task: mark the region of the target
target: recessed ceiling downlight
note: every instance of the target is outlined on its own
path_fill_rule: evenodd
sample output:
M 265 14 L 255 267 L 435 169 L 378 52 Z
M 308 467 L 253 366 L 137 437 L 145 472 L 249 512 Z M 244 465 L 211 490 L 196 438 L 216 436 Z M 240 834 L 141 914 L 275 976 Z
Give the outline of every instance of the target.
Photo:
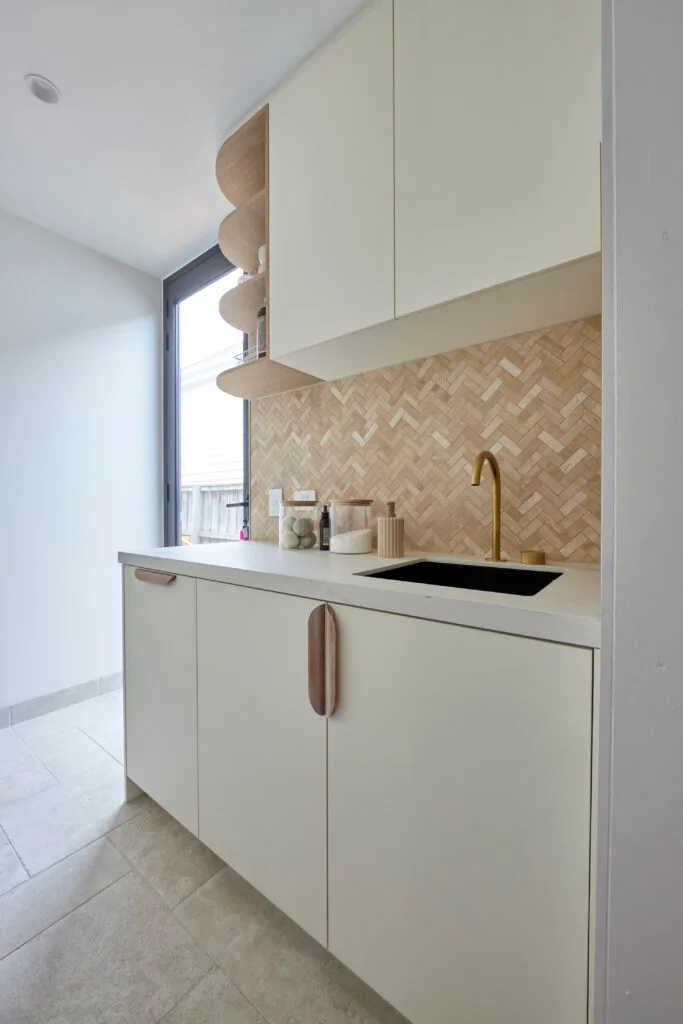
M 35 74 L 27 74 L 24 79 L 27 86 L 30 91 L 36 98 L 45 103 L 53 104 L 58 102 L 60 98 L 60 93 L 58 88 L 48 79 L 43 76 Z

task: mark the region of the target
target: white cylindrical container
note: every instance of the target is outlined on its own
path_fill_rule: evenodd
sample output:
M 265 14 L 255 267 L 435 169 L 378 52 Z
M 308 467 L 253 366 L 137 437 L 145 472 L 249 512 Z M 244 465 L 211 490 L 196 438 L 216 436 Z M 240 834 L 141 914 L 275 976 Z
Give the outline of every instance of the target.
M 365 554 L 372 551 L 372 500 L 362 499 L 336 500 L 330 503 L 330 552 L 334 553 L 357 554 Z
M 317 501 L 303 501 L 289 500 L 280 502 L 279 511 L 279 547 L 285 550 L 309 550 L 318 547 L 318 532 L 319 518 Z

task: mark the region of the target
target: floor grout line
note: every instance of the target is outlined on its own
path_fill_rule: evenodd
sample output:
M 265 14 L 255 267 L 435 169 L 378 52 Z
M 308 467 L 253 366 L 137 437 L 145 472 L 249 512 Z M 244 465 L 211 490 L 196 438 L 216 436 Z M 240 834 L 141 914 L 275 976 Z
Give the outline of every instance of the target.
M 11 726 L 14 735 L 27 750 L 58 783 L 59 781 L 47 765 L 22 734 L 18 732 L 16 728 Z
M 108 883 L 72 908 L 60 917 L 21 943 L 14 949 L 8 953 L 0 957 L 0 963 L 11 957 L 20 950 L 68 918 L 98 896 L 129 875 L 131 871 L 127 871 L 122 875 Z
M 32 877 L 18 850 L 3 827 L 0 824 L 0 830 L 5 836 L 10 847 L 19 861 L 27 876 L 21 883 L 9 890 L 6 892 L 10 892 L 27 882 Z M 7 893 L 2 893 L 3 897 Z
M 45 792 L 59 787 L 62 784 L 50 773 L 52 781 L 28 794 L 15 799 L 11 799 L 0 805 L 0 815 L 7 809 L 15 807 L 24 801 L 27 801 Z
M 28 869 L 24 863 L 18 851 L 14 846 L 8 836 L 8 840 L 14 851 L 27 872 L 28 876 L 20 885 L 26 884 L 26 882 L 41 878 L 44 874 L 62 864 L 77 854 L 80 853 L 99 842 L 105 841 L 109 841 L 109 832 L 95 837 L 80 847 L 65 855 L 46 867 L 33 874 Z M 110 844 L 117 853 L 121 853 L 115 845 L 110 842 Z M 0 901 L 5 894 L 7 893 L 3 893 L 0 897 Z
M 128 874 L 133 873 L 154 896 L 165 910 L 172 915 L 176 923 L 187 936 L 193 946 L 206 957 L 209 962 L 209 966 L 199 979 L 187 989 L 173 1005 L 161 1017 L 156 1020 L 155 1024 L 163 1024 L 164 1018 L 168 1016 L 190 992 L 202 982 L 213 969 L 217 968 L 223 970 L 220 966 L 189 931 L 175 913 L 175 908 L 171 908 L 156 889 L 123 852 L 119 851 L 131 865 L 131 870 Z M 119 849 L 112 843 L 115 849 Z
M 82 726 L 75 726 L 83 735 L 101 749 L 104 752 L 117 764 L 123 768 L 123 763 L 96 739 L 88 733 L 86 729 Z
M 234 980 L 230 978 L 226 971 L 222 969 L 227 979 L 237 990 L 242 996 L 254 1009 L 267 1024 L 278 1024 L 273 1019 L 250 998 Z M 294 1003 L 291 1004 L 286 1012 L 288 1012 L 294 1008 Z
M 30 879 L 37 878 L 54 867 L 64 862 L 74 855 L 104 839 L 108 839 L 111 833 L 121 826 L 139 815 L 144 810 L 143 806 L 137 809 L 135 813 L 90 839 L 82 845 L 72 850 L 48 865 L 35 872 L 31 872 L 25 863 L 15 845 L 3 827 L 3 831 Z M 50 786 L 31 795 L 35 796 L 57 787 Z M 132 806 L 137 800 L 141 800 L 144 805 L 145 801 L 140 796 L 126 806 Z M 63 783 L 56 783 L 61 787 Z M 115 844 L 110 844 L 116 849 Z M 29 796 L 23 799 L 30 799 Z M 90 769 L 95 771 L 98 769 Z
M 161 1017 L 152 1014 L 155 1024 L 164 1024 L 177 1007 L 193 993 L 207 978 L 213 972 L 220 972 L 220 975 L 245 1002 L 244 1013 L 248 1005 L 252 1009 L 259 1024 L 281 1024 L 314 989 L 327 969 L 327 963 L 309 979 L 297 995 L 285 999 L 282 992 L 274 990 L 273 994 L 277 996 L 274 1003 L 274 1012 L 267 1012 L 259 1006 L 257 1001 L 245 992 L 235 978 L 240 976 L 237 964 L 225 966 L 216 959 L 205 947 L 202 941 L 191 932 L 189 927 L 180 919 L 179 913 L 183 907 L 208 885 L 227 867 L 230 872 L 234 871 L 222 861 L 215 873 L 204 880 L 174 905 L 169 904 L 162 893 L 133 861 L 134 850 L 130 852 L 118 847 L 113 834 L 142 814 L 151 806 L 157 806 L 147 796 L 144 800 L 139 798 L 128 805 L 123 800 L 112 813 L 114 817 L 124 808 L 128 807 L 128 816 L 116 822 L 107 821 L 102 825 L 103 831 L 33 874 L 28 869 L 11 839 L 7 836 L 8 843 L 26 872 L 28 877 L 4 896 L 17 891 L 35 879 L 39 879 L 48 872 L 58 868 L 79 854 L 103 842 L 107 844 L 106 850 L 115 852 L 121 861 L 114 860 L 113 866 L 115 870 L 120 870 L 122 874 L 103 885 L 89 896 L 79 899 L 74 906 L 21 942 L 12 950 L 0 956 L 0 964 L 4 962 L 58 925 L 62 924 L 74 914 L 90 904 L 94 899 L 125 879 L 136 879 L 128 885 L 140 885 L 144 888 L 137 891 L 140 897 L 143 891 L 149 893 L 156 906 L 166 912 L 165 919 L 171 928 L 171 919 L 167 915 L 172 915 L 172 922 L 178 929 L 175 940 L 182 949 L 183 939 L 187 943 L 188 955 L 192 949 L 196 952 L 192 955 L 202 954 L 195 968 L 202 971 L 201 977 L 193 979 L 185 991 L 175 1000 L 175 993 L 169 996 L 174 999 L 173 1005 L 166 1010 Z M 91 792 L 96 800 L 101 785 L 105 785 L 114 793 L 115 772 L 110 768 L 110 761 L 104 760 L 101 782 L 97 776 L 99 766 L 89 768 L 74 778 L 74 799 L 79 798 L 82 793 Z M 72 780 L 68 778 L 64 780 L 57 779 L 38 753 L 31 746 L 31 742 L 16 732 L 23 744 L 54 779 L 54 785 L 50 784 L 27 799 L 48 791 L 57 791 L 57 787 L 67 791 Z M 116 757 L 94 737 L 87 732 L 87 725 L 71 723 L 64 728 L 70 730 L 76 729 L 104 752 L 123 774 L 123 767 Z M 236 941 L 249 927 L 249 921 L 267 914 L 269 907 L 275 907 L 269 900 L 266 905 L 252 911 L 249 919 L 232 940 Z M 87 881 L 90 874 L 86 863 L 82 877 L 77 865 L 73 877 L 81 884 L 81 878 Z M 57 808 L 68 807 L 69 792 L 63 801 L 57 796 Z M 17 919 L 21 926 L 24 903 L 19 901 L 17 912 Z M 45 735 L 50 738 L 65 730 L 56 724 L 54 734 L 48 729 Z M 98 908 L 93 908 L 88 919 L 95 920 L 102 911 Z M 134 921 L 136 917 L 135 908 L 131 905 L 130 917 Z M 259 990 L 257 1000 L 268 995 Z M 85 826 L 92 825 L 86 813 Z M 4 828 L 0 824 L 0 835 L 6 835 Z M 183 976 L 183 984 L 188 984 L 189 978 Z M 117 902 L 116 897 L 109 897 L 109 902 Z M 38 953 L 25 954 L 29 959 Z M 29 895 L 28 909 L 33 906 Z M 199 934 L 204 935 L 203 928 L 199 928 Z M 223 954 L 223 945 L 218 951 Z M 145 868 L 145 862 L 141 860 L 141 865 Z M 31 917 L 27 924 L 31 927 Z M 25 848 L 31 852 L 30 845 Z M 57 941 L 56 937 L 48 943 Z M 113 784 L 109 787 L 110 777 Z M 127 893 L 135 892 L 134 888 Z
M 123 851 L 119 850 L 112 841 L 112 846 L 126 859 L 131 866 L 132 872 L 142 881 L 144 885 L 155 897 L 165 910 L 172 914 L 174 919 L 191 941 L 193 945 L 209 959 L 212 965 L 220 968 L 221 965 L 209 954 L 178 917 L 175 911 L 185 900 L 183 900 L 174 907 L 170 907 L 161 894 L 142 873 Z M 195 893 L 190 894 L 186 899 L 188 899 L 196 893 L 203 886 L 199 886 Z
M 14 736 L 38 762 L 41 766 L 51 777 L 56 785 L 60 785 L 62 783 L 20 732 L 12 725 L 10 727 Z M 41 792 L 45 789 L 53 788 L 48 785 L 31 794 L 27 797 L 21 797 L 14 801 L 10 801 L 2 806 L 2 808 L 16 804 L 19 800 L 26 799 Z
M 190 996 L 206 979 L 210 973 L 216 969 L 217 965 L 213 964 L 208 971 L 194 984 L 174 1003 L 172 1007 L 165 1012 L 162 1017 L 157 1019 L 153 1024 L 164 1024 L 170 1014 L 179 1006 L 182 1001 Z

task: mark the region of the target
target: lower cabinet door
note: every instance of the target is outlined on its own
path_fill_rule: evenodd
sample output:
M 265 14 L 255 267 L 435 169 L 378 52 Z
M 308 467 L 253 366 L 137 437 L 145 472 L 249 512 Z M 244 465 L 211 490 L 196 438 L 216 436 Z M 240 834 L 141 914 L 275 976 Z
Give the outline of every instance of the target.
M 131 779 L 196 836 L 198 829 L 197 796 L 197 693 L 196 670 L 196 579 L 140 570 L 125 566 L 124 571 L 124 672 L 126 772 Z
M 339 703 L 328 725 L 329 819 L 329 949 L 415 1024 L 575 1024 L 586 1020 L 589 913 L 589 860 L 591 773 L 592 651 L 348 607 L 334 607 L 338 623 Z
M 198 581 L 198 655 L 199 835 L 203 842 L 321 943 L 327 942 L 326 839 L 326 718 L 316 715 L 308 700 L 308 616 L 319 602 L 226 584 Z

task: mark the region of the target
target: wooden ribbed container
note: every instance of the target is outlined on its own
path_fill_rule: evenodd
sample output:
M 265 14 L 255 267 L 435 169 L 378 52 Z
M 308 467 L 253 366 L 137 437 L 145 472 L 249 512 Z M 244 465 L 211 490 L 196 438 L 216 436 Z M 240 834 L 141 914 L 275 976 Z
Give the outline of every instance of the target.
M 379 557 L 388 558 L 402 557 L 404 553 L 404 519 L 396 517 L 394 513 L 394 503 L 390 501 L 387 505 L 388 516 L 377 518 L 377 553 Z

